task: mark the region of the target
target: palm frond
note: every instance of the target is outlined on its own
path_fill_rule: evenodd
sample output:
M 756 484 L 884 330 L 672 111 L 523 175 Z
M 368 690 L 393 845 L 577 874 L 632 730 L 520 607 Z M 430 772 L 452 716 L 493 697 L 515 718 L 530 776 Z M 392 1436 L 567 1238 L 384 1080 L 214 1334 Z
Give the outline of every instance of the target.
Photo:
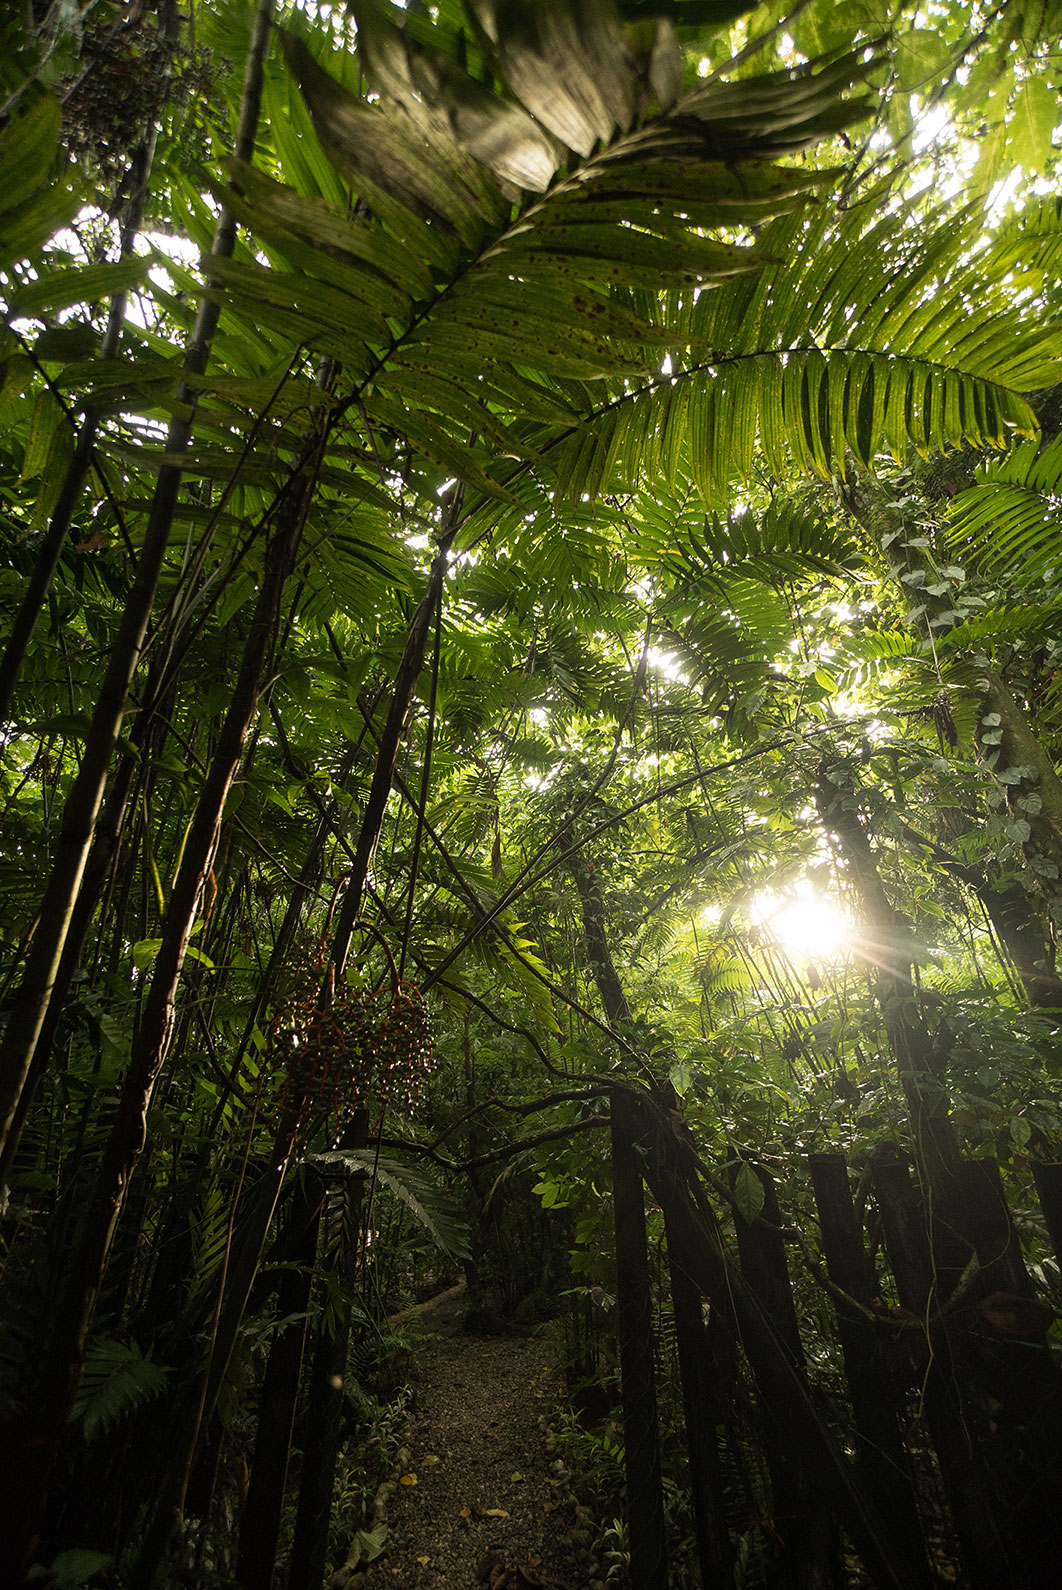
M 588 415 L 581 431 L 557 440 L 553 464 L 559 475 L 573 475 L 585 492 L 662 477 L 670 490 L 684 470 L 709 501 L 725 501 L 734 478 L 748 478 L 759 465 L 778 478 L 793 469 L 824 478 L 842 470 L 848 453 L 869 467 L 882 447 L 901 457 L 912 444 L 921 452 L 969 441 L 1002 447 L 1016 431 L 1033 434 L 1038 426 L 1024 395 L 1059 379 L 1062 333 L 1030 323 L 1003 301 L 999 282 L 984 278 L 964 256 L 970 241 L 964 216 L 939 217 L 936 226 L 917 225 L 900 211 L 875 219 L 864 209 L 833 215 L 823 207 L 780 218 L 763 231 L 757 250 L 763 264 L 758 276 L 730 282 L 670 309 L 675 337 L 685 339 L 690 353 L 683 365 L 664 370 Z
M 1025 205 L 1019 213 L 998 230 L 992 242 L 989 254 L 994 268 L 1001 271 L 1012 270 L 1023 277 L 1034 276 L 1057 280 L 1062 268 L 1062 199 L 1052 195 Z
M 829 524 L 813 507 L 802 502 L 796 494 L 779 495 L 762 509 L 734 508 L 725 517 L 705 515 L 698 495 L 688 494 L 678 500 L 659 493 L 651 519 L 650 534 L 664 541 L 649 554 L 674 582 L 677 594 L 711 589 L 721 596 L 735 576 L 776 586 L 783 581 L 813 575 L 840 575 L 859 563 L 860 553 L 846 528 Z M 634 514 L 641 517 L 641 502 Z
M 167 1385 L 169 1370 L 142 1356 L 136 1348 L 121 1342 L 99 1337 L 90 1340 L 86 1350 L 78 1394 L 71 1411 L 71 1422 L 79 1422 L 86 1441 L 92 1441 L 161 1393 Z
M 65 178 L 58 182 L 51 180 L 58 153 L 62 114 L 58 99 L 47 94 L 18 110 L 0 130 L 0 268 L 5 270 L 35 252 L 74 217 L 81 199 L 73 184 Z
M 1036 440 L 1024 442 L 1001 460 L 992 460 L 979 467 L 977 483 L 956 495 L 950 507 L 946 542 L 954 555 L 968 561 L 987 574 L 1015 571 L 1022 581 L 1040 582 L 1062 567 L 1062 437 L 1058 437 L 1041 447 Z
M 323 1152 L 310 1156 L 310 1163 L 327 1171 L 373 1175 L 404 1204 L 443 1250 L 460 1260 L 469 1256 L 469 1229 L 462 1206 L 451 1192 L 437 1183 L 420 1167 L 390 1154 L 377 1154 L 373 1149 L 349 1149 Z
M 494 72 L 490 88 L 469 76 L 450 52 L 444 30 L 399 28 L 380 5 L 358 5 L 360 59 L 374 92 L 359 98 L 317 61 L 299 37 L 284 44 L 322 146 L 354 192 L 354 213 L 344 213 L 320 191 L 299 193 L 245 167 L 234 167 L 226 201 L 250 229 L 270 260 L 204 261 L 212 287 L 245 321 L 316 349 L 343 364 L 347 409 L 358 413 L 377 453 L 411 446 L 438 478 L 456 474 L 487 495 L 505 498 L 513 459 L 526 471 L 559 434 L 581 434 L 587 417 L 583 393 L 607 379 L 645 380 L 675 337 L 630 296 L 636 289 L 697 288 L 759 270 L 760 260 L 748 244 L 706 235 L 708 228 L 749 226 L 798 206 L 826 174 L 774 165 L 773 157 L 813 141 L 861 111 L 843 92 L 869 68 L 855 56 L 697 91 L 640 122 L 648 63 L 634 55 L 610 6 L 570 4 L 496 7 L 474 6 Z

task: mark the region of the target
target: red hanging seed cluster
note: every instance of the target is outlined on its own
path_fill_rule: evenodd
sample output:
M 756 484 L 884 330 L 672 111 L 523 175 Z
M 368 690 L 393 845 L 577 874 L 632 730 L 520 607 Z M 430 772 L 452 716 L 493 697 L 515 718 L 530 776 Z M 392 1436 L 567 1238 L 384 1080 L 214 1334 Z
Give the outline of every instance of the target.
M 396 1098 L 408 1108 L 419 1098 L 422 1082 L 432 1068 L 434 1049 L 430 1014 L 418 988 L 400 983 L 386 1006 L 381 1010 L 374 1035 L 377 1078 L 376 1091 L 386 1098 Z
M 280 1104 L 282 1113 L 292 1101 L 298 1101 L 300 1119 L 309 1112 L 326 1111 L 341 1119 L 373 1093 L 381 1102 L 392 1100 L 410 1106 L 418 1098 L 423 1079 L 431 1069 L 434 1053 L 430 1016 L 419 989 L 403 984 L 374 993 L 368 991 L 340 993 L 326 1007 L 321 1004 L 320 984 L 303 979 L 279 1008 L 270 1033 L 271 1067 L 285 1078 Z

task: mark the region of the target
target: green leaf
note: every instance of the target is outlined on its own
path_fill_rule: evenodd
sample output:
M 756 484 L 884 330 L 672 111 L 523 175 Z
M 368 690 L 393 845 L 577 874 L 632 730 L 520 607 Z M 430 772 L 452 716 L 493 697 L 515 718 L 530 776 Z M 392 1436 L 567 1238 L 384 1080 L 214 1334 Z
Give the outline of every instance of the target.
M 1057 93 L 1043 76 L 1029 76 L 1019 87 L 1015 96 L 1007 132 L 1007 152 L 1013 161 L 1032 173 L 1046 171 L 1052 155 L 1052 135 L 1059 117 L 1059 102 Z
M 77 1590 L 88 1583 L 98 1574 L 111 1567 L 114 1561 L 113 1556 L 84 1548 L 76 1548 L 59 1553 L 49 1568 L 37 1563 L 30 1569 L 26 1579 L 30 1581 L 46 1580 L 53 1590 Z
M 0 131 L 0 234 L 6 233 L 9 215 L 36 192 L 46 178 L 56 154 L 62 119 L 61 106 L 53 96 L 47 95 L 19 108 Z M 58 219 L 57 228 L 63 224 L 63 219 Z
M 418 1166 L 388 1154 L 377 1154 L 373 1149 L 328 1151 L 310 1156 L 309 1162 L 322 1168 L 374 1175 L 405 1204 L 439 1245 L 457 1260 L 469 1257 L 470 1232 L 463 1207 L 450 1191 L 439 1186 Z
M 34 345 L 34 354 L 38 360 L 51 362 L 79 362 L 94 358 L 99 344 L 99 335 L 88 322 L 78 322 L 46 330 L 39 335 Z
M 750 1224 L 756 1220 L 762 1211 L 765 1200 L 765 1188 L 754 1167 L 746 1161 L 742 1161 L 738 1168 L 733 1185 L 733 1194 L 736 1207 L 743 1219 Z
M 676 1092 L 680 1097 L 685 1095 L 691 1083 L 693 1075 L 692 1068 L 688 1062 L 682 1061 L 677 1061 L 669 1068 L 669 1079 Z
M 68 184 L 63 183 L 31 196 L 14 209 L 0 215 L 0 268 L 4 269 L 32 255 L 59 230 L 73 220 L 85 197 Z
M 895 68 L 899 89 L 905 93 L 924 90 L 936 80 L 949 63 L 951 52 L 945 39 L 937 32 L 922 28 L 915 28 L 898 36 L 895 47 Z
M 143 970 L 152 964 L 160 952 L 163 942 L 162 938 L 150 938 L 134 942 L 131 952 L 132 965 L 139 970 Z
M 143 280 L 152 261 L 149 256 L 139 256 L 114 263 L 84 266 L 58 271 L 50 271 L 33 282 L 22 287 L 12 296 L 9 316 L 39 318 L 57 313 L 78 304 L 92 304 L 138 285 Z
M 136 1348 L 115 1340 L 95 1338 L 88 1343 L 78 1393 L 70 1413 L 71 1422 L 80 1422 L 85 1439 L 90 1442 L 131 1414 L 144 1403 L 157 1397 L 166 1387 L 170 1370 L 142 1356 Z

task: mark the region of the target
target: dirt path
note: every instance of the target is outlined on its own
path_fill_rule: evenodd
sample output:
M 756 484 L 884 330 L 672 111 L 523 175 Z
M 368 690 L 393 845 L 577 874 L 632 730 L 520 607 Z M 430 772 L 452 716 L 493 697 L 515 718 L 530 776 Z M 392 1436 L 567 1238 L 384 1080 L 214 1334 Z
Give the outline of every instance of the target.
M 554 1470 L 539 1421 L 550 1390 L 551 1368 L 544 1346 L 535 1338 L 470 1335 L 463 1330 L 464 1301 L 458 1288 L 419 1312 L 419 1329 L 446 1333 L 430 1338 L 414 1351 L 410 1377 L 415 1395 L 409 1462 L 398 1482 L 384 1491 L 389 1550 L 363 1580 L 368 1590 L 398 1585 L 403 1590 L 474 1590 L 494 1584 L 512 1590 L 534 1583 L 555 1590 L 579 1590 L 593 1582 L 590 1568 L 566 1541 L 574 1524 L 564 1485 Z

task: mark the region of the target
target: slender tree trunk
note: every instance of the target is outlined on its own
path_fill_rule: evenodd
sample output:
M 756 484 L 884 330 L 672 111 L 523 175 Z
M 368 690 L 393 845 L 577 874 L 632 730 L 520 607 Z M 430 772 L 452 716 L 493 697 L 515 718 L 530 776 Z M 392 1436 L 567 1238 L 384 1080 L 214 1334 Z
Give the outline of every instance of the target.
M 79 964 L 94 914 L 118 845 L 136 765 L 132 757 L 124 757 L 120 763 L 100 815 L 85 876 L 73 908 L 51 995 L 38 1038 L 0 1155 L 0 1189 L 6 1186 L 17 1154 L 25 1121 L 47 1060 L 51 1053 L 62 1016 L 66 995 Z
M 752 1369 L 762 1400 L 790 1433 L 795 1455 L 815 1477 L 860 1555 L 872 1583 L 880 1590 L 907 1590 L 919 1580 L 908 1559 L 907 1542 L 891 1538 L 874 1503 L 840 1449 L 822 1413 L 778 1337 L 771 1322 L 729 1258 L 717 1220 L 699 1184 L 688 1129 L 676 1122 L 672 1111 L 659 1110 L 656 1128 L 647 1136 L 646 1179 L 665 1216 L 672 1239 L 671 1262 L 680 1264 L 740 1341 Z
M 257 603 L 232 700 L 189 832 L 163 925 L 161 946 L 112 1131 L 104 1151 L 93 1196 L 52 1330 L 38 1384 L 8 1442 L 4 1456 L 17 1476 L 18 1505 L 9 1510 L 7 1527 L 0 1525 L 0 1582 L 19 1583 L 18 1574 L 26 1571 L 46 1502 L 49 1482 L 79 1380 L 85 1344 L 104 1277 L 110 1246 L 132 1175 L 146 1142 L 146 1117 L 172 1032 L 176 993 L 185 954 L 216 845 L 225 801 L 239 765 L 246 737 L 257 710 L 264 670 L 277 629 L 284 586 L 300 534 L 315 475 L 307 460 L 277 512 L 277 524 L 269 544 Z
M 356 1274 L 358 1218 L 363 1200 L 363 1177 L 351 1178 L 333 1196 L 330 1222 L 334 1256 L 331 1264 L 337 1284 L 330 1322 L 320 1316 L 306 1414 L 301 1479 L 287 1590 L 319 1590 L 324 1578 L 336 1465 L 340 1448 L 352 1314 L 351 1291 Z M 347 1148 L 363 1148 L 367 1140 L 367 1112 L 358 1110 L 342 1142 Z
M 111 651 L 77 775 L 66 800 L 56 848 L 56 857 L 42 900 L 39 923 L 27 959 L 22 982 L 14 1000 L 0 1056 L 0 1153 L 11 1129 L 51 999 L 74 906 L 80 888 L 109 769 L 126 712 L 129 693 L 143 647 L 168 544 L 182 476 L 177 464 L 161 465 L 137 569 Z M 259 0 L 245 76 L 235 153 L 247 161 L 253 154 L 274 0 Z M 217 303 L 203 300 L 183 365 L 188 376 L 204 372 L 220 311 Z M 171 421 L 164 450 L 179 456 L 187 450 L 194 427 L 195 392 L 182 382 L 177 401 L 190 407 L 192 414 Z M 234 250 L 236 217 L 223 209 L 215 234 L 213 252 L 229 258 Z
M 412 618 L 396 676 L 386 723 L 379 741 L 377 755 L 347 886 L 337 917 L 331 959 L 337 973 L 343 972 L 356 924 L 360 914 L 366 877 L 381 833 L 387 803 L 393 785 L 396 761 L 423 663 L 437 605 L 441 600 L 453 530 L 440 537 L 431 569 L 427 589 Z
M 728 1529 L 717 1433 L 712 1413 L 717 1396 L 710 1380 L 714 1367 L 709 1351 L 700 1290 L 677 1257 L 682 1244 L 667 1227 L 672 1297 L 682 1390 L 691 1493 L 701 1579 L 705 1590 L 732 1590 L 734 1583 L 733 1551 Z
M 646 1590 L 666 1590 L 668 1560 L 656 1394 L 651 1283 L 647 1259 L 647 1239 L 641 1166 L 646 1120 L 628 1089 L 615 1089 L 610 1098 L 618 1321 L 623 1406 L 627 1507 L 633 1582 Z M 607 1018 L 613 1026 L 631 1026 L 631 1013 L 608 946 L 601 886 L 582 850 L 573 851 L 567 862 L 580 897 L 587 954 Z
M 864 1317 L 842 1304 L 836 1306 L 838 1332 L 855 1425 L 856 1462 L 891 1531 L 910 1543 L 912 1568 L 920 1575 L 911 1590 L 927 1590 L 933 1579 L 920 1545 L 924 1533 L 915 1500 L 908 1457 L 902 1440 L 904 1400 L 897 1382 L 893 1351 L 880 1332 Z M 822 1243 L 830 1278 L 851 1298 L 869 1308 L 879 1290 L 874 1267 L 865 1249 L 862 1230 L 853 1201 L 844 1155 L 821 1153 L 811 1156 L 810 1169 L 820 1224 Z
M 770 1405 L 762 1408 L 762 1443 L 770 1477 L 775 1538 L 766 1578 L 773 1590 L 836 1590 L 844 1583 L 837 1523 L 815 1472 L 803 1462 L 801 1453 L 794 1446 L 786 1423 Z M 764 1167 L 744 1160 L 763 1187 L 762 1217 L 748 1223 L 740 1212 L 735 1212 L 734 1225 L 743 1280 L 769 1319 L 779 1344 L 801 1379 L 806 1383 L 806 1364 L 794 1299 L 774 1179 Z M 735 1155 L 728 1168 L 733 1186 L 743 1161 Z
M 8 720 L 13 693 L 91 466 L 101 413 L 90 406 L 86 409 L 48 530 L 38 548 L 37 556 L 0 660 L 0 723 Z M 129 258 L 140 226 L 158 131 L 158 124 L 148 129 L 130 165 L 132 192 L 122 229 L 120 257 Z M 102 360 L 113 359 L 118 351 L 128 295 L 123 289 L 111 301 L 107 325 L 97 356 Z M 172 18 L 167 11 L 166 32 L 172 33 Z
M 925 1181 L 933 1192 L 938 1235 L 958 1229 L 961 1221 L 961 1196 L 958 1183 L 959 1149 L 950 1117 L 949 1099 L 936 1046 L 915 1001 L 911 965 L 913 931 L 911 923 L 894 909 L 882 885 L 873 853 L 856 808 L 854 786 L 841 766 L 825 759 L 820 765 L 815 798 L 823 825 L 837 840 L 861 905 L 863 921 L 862 954 L 878 971 L 877 995 L 907 1104 L 916 1148 Z
M 1004 786 L 1008 806 L 1016 819 L 1028 822 L 1029 835 L 1023 847 L 1038 889 L 1048 900 L 1057 899 L 1062 889 L 1062 784 L 1051 758 L 1031 730 L 1026 715 L 999 673 L 984 663 L 976 668 L 976 686 L 983 712 L 976 734 L 976 750 L 989 766 L 1025 770 L 1019 779 Z M 901 585 L 905 575 L 921 574 L 925 582 L 919 589 L 920 613 L 910 620 L 935 654 L 936 641 L 954 625 L 951 592 L 938 589 L 934 596 L 927 588 L 940 580 L 939 569 L 925 549 L 923 526 L 910 523 L 903 507 L 890 501 L 884 485 L 869 475 L 853 472 L 840 493 L 844 506 L 881 547 L 887 564 L 904 597 L 910 599 L 910 589 Z M 1056 971 L 1051 936 L 1038 921 L 1027 892 L 1017 885 L 995 890 L 990 876 L 947 855 L 938 845 L 920 838 L 947 870 L 976 892 L 1014 966 L 1032 1005 L 1047 1008 L 1062 1007 L 1062 983 Z M 1028 796 L 1038 796 L 1041 810 L 1028 811 Z M 942 704 L 947 709 L 942 680 Z
M 1054 946 L 1034 907 L 1034 897 L 1019 883 L 996 883 L 984 869 L 961 860 L 933 840 L 904 823 L 902 831 L 906 840 L 924 854 L 928 852 L 945 873 L 959 881 L 976 895 L 1033 1008 L 1052 1009 L 1062 1007 L 1062 981 L 1056 968 Z
M 273 1337 L 259 1399 L 254 1451 L 246 1498 L 241 1516 L 236 1578 L 243 1590 L 272 1590 L 293 1427 L 298 1396 L 320 1220 L 321 1196 L 309 1196 L 304 1182 L 294 1195 L 287 1228 L 286 1263 L 278 1288 L 277 1312 L 282 1322 Z

